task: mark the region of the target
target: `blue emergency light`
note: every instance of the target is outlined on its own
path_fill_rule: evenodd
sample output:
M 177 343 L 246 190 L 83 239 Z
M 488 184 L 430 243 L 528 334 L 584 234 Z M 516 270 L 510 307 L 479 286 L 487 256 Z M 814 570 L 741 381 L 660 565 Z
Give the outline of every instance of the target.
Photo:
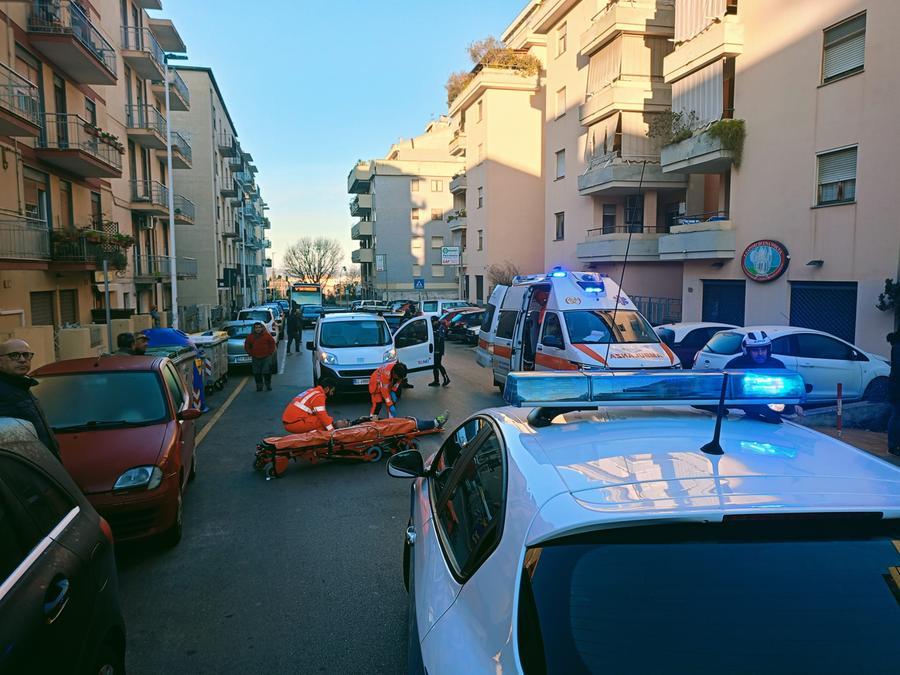
M 587 408 L 607 406 L 664 405 L 708 405 L 757 406 L 775 403 L 796 404 L 805 401 L 805 382 L 796 371 L 774 370 L 711 372 L 677 371 L 654 372 L 646 371 L 606 371 L 587 373 L 555 373 L 521 372 L 508 374 L 503 397 L 509 405 L 520 407 L 561 408 Z
M 563 271 L 554 271 L 556 272 L 552 272 L 550 276 L 555 278 L 559 278 L 566 277 L 567 273 Z

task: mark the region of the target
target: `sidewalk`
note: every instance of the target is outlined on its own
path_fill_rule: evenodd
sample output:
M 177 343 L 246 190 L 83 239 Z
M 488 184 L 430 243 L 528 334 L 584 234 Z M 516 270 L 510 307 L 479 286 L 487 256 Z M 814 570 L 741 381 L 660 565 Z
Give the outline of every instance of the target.
M 887 434 L 857 429 L 843 429 L 841 440 L 860 449 L 867 451 L 900 467 L 900 457 L 887 453 Z M 837 430 L 832 427 L 810 427 L 815 430 L 833 437 L 837 438 Z

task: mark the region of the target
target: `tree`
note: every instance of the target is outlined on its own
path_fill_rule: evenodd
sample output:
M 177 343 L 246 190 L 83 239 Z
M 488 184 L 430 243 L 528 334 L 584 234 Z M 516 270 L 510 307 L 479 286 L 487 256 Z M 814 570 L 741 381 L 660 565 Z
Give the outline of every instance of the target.
M 500 264 L 493 264 L 487 267 L 486 271 L 491 287 L 498 285 L 511 285 L 514 277 L 520 274 L 517 266 L 508 260 Z
M 336 272 L 345 255 L 339 240 L 325 237 L 304 237 L 288 247 L 283 256 L 283 267 L 285 272 L 292 277 L 299 277 L 303 282 L 321 284 L 325 284 Z

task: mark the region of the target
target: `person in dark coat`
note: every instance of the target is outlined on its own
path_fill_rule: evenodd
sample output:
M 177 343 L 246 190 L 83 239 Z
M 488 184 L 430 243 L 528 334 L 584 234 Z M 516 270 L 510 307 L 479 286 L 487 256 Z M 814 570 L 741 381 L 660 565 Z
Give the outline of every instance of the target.
M 118 349 L 115 355 L 145 355 L 148 342 L 147 336 L 141 332 L 136 333 L 127 332 L 121 333 L 117 336 L 117 345 Z
M 433 382 L 429 383 L 429 386 L 436 387 L 440 385 L 439 378 L 440 374 L 443 378 L 442 386 L 446 386 L 450 384 L 450 379 L 445 368 L 442 364 L 442 359 L 445 352 L 446 330 L 443 323 L 435 316 L 431 316 L 431 320 L 434 336 L 434 351 Z
M 886 337 L 891 346 L 890 361 L 891 368 L 889 376 L 887 398 L 892 408 L 892 412 L 888 426 L 888 450 L 892 455 L 900 456 L 900 331 L 895 331 Z
M 26 341 L 17 339 L 12 339 L 0 344 L 0 417 L 18 418 L 30 422 L 34 427 L 38 437 L 45 446 L 58 458 L 60 457 L 59 447 L 51 428 L 37 399 L 29 390 L 38 384 L 37 380 L 28 376 L 34 354 Z
M 251 334 L 246 337 L 244 346 L 246 353 L 252 357 L 251 370 L 255 379 L 257 392 L 263 391 L 263 383 L 267 390 L 271 392 L 271 376 L 277 371 L 276 352 L 276 343 L 262 322 L 255 322 Z
M 286 330 L 288 338 L 286 353 L 290 355 L 292 343 L 293 343 L 297 352 L 301 350 L 302 320 L 300 309 L 295 306 L 288 315 L 286 321 Z

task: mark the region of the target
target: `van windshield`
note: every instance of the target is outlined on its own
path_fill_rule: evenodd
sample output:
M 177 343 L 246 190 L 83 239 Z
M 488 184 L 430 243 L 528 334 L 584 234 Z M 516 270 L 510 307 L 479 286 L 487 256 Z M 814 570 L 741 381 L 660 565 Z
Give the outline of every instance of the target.
M 266 323 L 272 320 L 272 311 L 268 309 L 264 310 L 243 310 L 239 313 L 238 320 L 249 320 L 258 321 Z
M 382 320 L 360 320 L 358 321 L 350 321 L 328 322 L 322 324 L 319 342 L 320 346 L 330 348 L 353 347 L 367 347 L 392 345 L 392 338 L 386 323 Z
M 614 311 L 610 310 L 571 310 L 564 313 L 570 341 L 574 344 L 643 343 L 659 343 L 659 338 L 648 322 L 638 312 L 631 310 L 618 310 L 615 314 L 615 322 L 613 322 Z

